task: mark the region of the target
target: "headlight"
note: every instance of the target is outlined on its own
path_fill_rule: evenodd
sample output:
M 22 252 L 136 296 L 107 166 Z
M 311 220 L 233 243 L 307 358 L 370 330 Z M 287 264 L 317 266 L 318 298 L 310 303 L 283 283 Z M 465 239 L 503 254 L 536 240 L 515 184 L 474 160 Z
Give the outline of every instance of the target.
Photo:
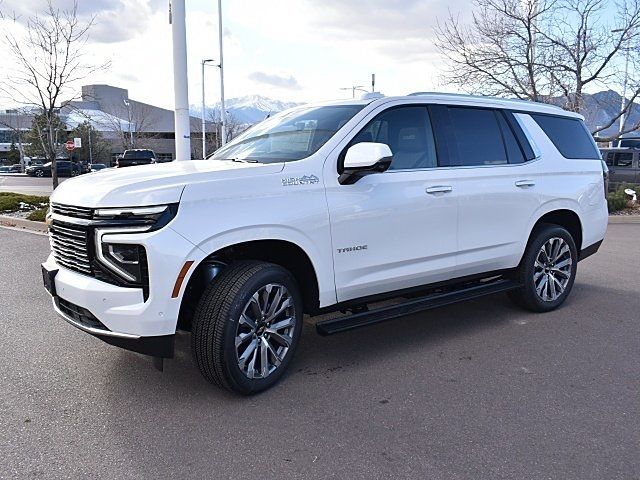
M 101 242 L 98 246 L 98 257 L 102 263 L 112 271 L 127 281 L 138 284 L 142 283 L 145 272 L 142 270 L 146 269 L 146 251 L 143 246 L 135 244 L 124 244 Z
M 169 204 L 167 205 L 162 205 L 143 207 L 100 208 L 95 210 L 93 215 L 94 223 L 97 227 L 104 226 L 121 226 L 125 227 L 136 226 L 148 226 L 147 231 L 157 230 L 167 225 L 175 216 L 178 210 L 178 204 Z

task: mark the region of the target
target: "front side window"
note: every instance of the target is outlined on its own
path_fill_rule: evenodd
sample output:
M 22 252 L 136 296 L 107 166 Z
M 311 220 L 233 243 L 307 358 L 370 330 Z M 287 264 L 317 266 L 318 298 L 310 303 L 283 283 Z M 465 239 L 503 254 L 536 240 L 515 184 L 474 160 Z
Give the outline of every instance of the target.
M 425 106 L 408 106 L 404 107 L 392 108 L 381 113 L 371 121 L 355 136 L 350 145 L 365 142 L 384 143 L 390 147 L 393 157 L 389 170 L 398 170 L 432 168 L 437 166 L 437 158 L 434 137 L 428 111 Z
M 265 163 L 295 161 L 308 157 L 319 149 L 343 126 L 357 113 L 362 109 L 365 105 L 337 105 L 318 107 L 305 107 L 293 109 L 268 119 L 251 128 L 227 145 L 219 149 L 209 158 L 215 160 L 239 160 Z
M 629 152 L 619 152 L 615 154 L 614 161 L 614 166 L 621 167 L 632 167 L 633 153 Z

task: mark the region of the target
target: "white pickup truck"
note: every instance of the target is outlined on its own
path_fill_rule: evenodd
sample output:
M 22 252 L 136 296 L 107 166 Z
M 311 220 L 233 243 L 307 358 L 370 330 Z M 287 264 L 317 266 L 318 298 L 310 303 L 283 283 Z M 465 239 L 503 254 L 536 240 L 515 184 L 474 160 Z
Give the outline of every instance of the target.
M 193 358 L 204 376 L 215 384 L 246 395 L 272 386 L 287 369 L 298 343 L 305 315 L 342 311 L 345 315 L 317 322 L 318 333 L 329 334 L 489 293 L 506 292 L 516 303 L 538 313 L 561 306 L 573 286 L 578 261 L 596 252 L 605 235 L 608 217 L 604 187 L 605 175 L 599 153 L 580 116 L 543 104 L 445 94 L 416 94 L 408 96 L 310 105 L 288 110 L 260 123 L 204 161 L 184 161 L 101 172 L 64 182 L 52 195 L 48 220 L 52 253 L 42 267 L 44 284 L 52 296 L 54 308 L 67 322 L 111 344 L 153 356 L 161 368 L 163 358 L 172 358 L 176 329 L 191 331 Z M 390 298 L 398 299 L 376 308 L 375 303 Z

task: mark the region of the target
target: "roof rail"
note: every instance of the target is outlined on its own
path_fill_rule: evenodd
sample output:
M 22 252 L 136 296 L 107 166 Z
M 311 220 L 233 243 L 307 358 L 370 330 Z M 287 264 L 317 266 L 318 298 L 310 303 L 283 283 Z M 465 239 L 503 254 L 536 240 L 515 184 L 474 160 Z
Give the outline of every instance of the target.
M 528 100 L 511 98 L 495 97 L 491 96 L 475 95 L 457 93 L 443 92 L 432 92 L 426 91 L 424 92 L 414 92 L 407 95 L 410 96 L 419 96 L 434 95 L 443 96 L 460 97 L 474 99 L 479 99 L 499 101 L 505 101 L 510 102 L 532 104 L 536 104 L 563 110 L 561 107 L 550 103 L 538 102 Z

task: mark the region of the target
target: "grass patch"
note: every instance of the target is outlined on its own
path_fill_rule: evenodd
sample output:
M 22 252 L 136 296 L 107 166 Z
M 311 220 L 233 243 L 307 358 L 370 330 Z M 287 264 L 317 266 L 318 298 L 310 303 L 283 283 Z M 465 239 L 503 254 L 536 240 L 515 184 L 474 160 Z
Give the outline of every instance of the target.
M 45 196 L 26 195 L 9 192 L 0 192 L 0 212 L 11 212 L 35 210 L 45 208 L 48 206 L 49 198 Z

